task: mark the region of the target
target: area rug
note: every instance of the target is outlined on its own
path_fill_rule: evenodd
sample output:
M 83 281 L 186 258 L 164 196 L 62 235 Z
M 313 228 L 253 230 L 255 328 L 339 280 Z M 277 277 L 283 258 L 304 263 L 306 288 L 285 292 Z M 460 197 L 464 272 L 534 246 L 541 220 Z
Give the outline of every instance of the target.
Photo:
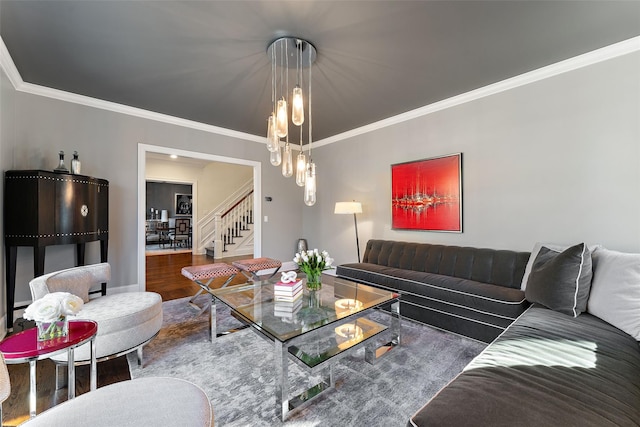
M 408 419 L 440 389 L 458 374 L 469 361 L 483 350 L 484 344 L 404 319 L 402 325 L 401 345 L 383 356 L 374 366 L 364 361 L 364 349 L 357 350 L 337 363 L 334 372 L 337 386 L 282 423 L 275 411 L 273 345 L 249 328 L 217 339 L 212 344 L 208 339 L 208 312 L 198 313 L 188 305 L 186 298 L 163 303 L 164 321 L 159 336 L 144 348 L 144 367 L 138 367 L 134 354 L 129 355 L 128 360 L 132 378 L 162 376 L 182 378 L 199 385 L 211 399 L 216 426 L 378 426 L 406 426 Z M 289 376 L 293 388 L 302 390 L 308 387 L 308 377 L 297 365 L 290 363 Z M 223 327 L 233 327 L 236 321 L 226 310 L 218 310 L 218 323 Z M 206 306 L 210 298 L 206 294 L 195 300 L 201 306 Z M 388 316 L 384 313 L 372 313 L 373 317 Z

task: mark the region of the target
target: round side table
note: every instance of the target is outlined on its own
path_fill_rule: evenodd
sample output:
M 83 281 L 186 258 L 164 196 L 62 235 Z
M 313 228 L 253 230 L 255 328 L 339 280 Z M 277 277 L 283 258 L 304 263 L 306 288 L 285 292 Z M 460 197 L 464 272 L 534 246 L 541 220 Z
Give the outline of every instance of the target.
M 93 321 L 81 320 L 70 320 L 69 325 L 69 331 L 67 336 L 44 341 L 37 341 L 37 328 L 31 328 L 6 338 L 0 343 L 0 351 L 3 355 L 7 364 L 30 363 L 30 389 L 29 398 L 30 418 L 36 417 L 36 361 L 48 358 L 64 351 L 68 351 L 68 399 L 73 399 L 75 395 L 75 382 L 74 349 L 79 346 L 91 341 L 90 391 L 97 389 L 95 337 L 97 333 L 97 323 Z

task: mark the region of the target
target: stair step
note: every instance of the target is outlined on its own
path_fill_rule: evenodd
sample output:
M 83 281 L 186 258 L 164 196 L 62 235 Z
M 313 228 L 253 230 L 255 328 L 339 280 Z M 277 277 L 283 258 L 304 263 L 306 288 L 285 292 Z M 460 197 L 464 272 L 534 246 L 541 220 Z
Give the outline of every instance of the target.
M 207 257 L 211 257 L 214 258 L 214 248 L 212 247 L 207 247 L 206 249 L 205 247 L 206 255 Z

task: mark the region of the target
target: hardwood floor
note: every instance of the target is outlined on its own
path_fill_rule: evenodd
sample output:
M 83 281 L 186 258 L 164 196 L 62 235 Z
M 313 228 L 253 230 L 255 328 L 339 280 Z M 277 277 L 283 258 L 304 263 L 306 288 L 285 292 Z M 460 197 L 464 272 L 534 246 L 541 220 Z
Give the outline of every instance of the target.
M 203 255 L 193 255 L 189 253 L 178 253 L 174 254 L 146 256 L 146 289 L 160 294 L 165 301 L 194 295 L 200 288 L 181 274 L 182 267 L 190 265 L 201 265 L 216 262 L 223 262 L 230 263 L 235 260 L 251 258 L 252 255 L 214 260 Z M 29 409 L 28 405 L 29 385 L 29 364 L 24 364 L 8 365 L 11 384 L 11 394 L 2 406 L 4 415 L 1 426 L 16 426 L 28 419 Z M 49 360 L 37 361 L 37 400 L 36 405 L 38 413 L 67 400 L 67 387 L 55 391 L 55 364 Z M 118 358 L 98 363 L 98 388 L 117 382 L 130 379 L 127 359 L 123 356 Z M 78 366 L 76 370 L 76 397 L 89 391 L 89 366 Z M 246 282 L 246 278 L 240 274 L 231 282 L 237 284 Z M 212 282 L 211 287 L 219 287 L 224 283 L 225 277 Z
M 230 263 L 237 260 L 242 259 L 252 258 L 252 255 L 226 258 L 219 260 L 214 260 L 203 255 L 193 255 L 190 253 L 179 253 L 175 254 L 148 256 L 146 258 L 146 290 L 159 293 L 164 301 L 181 298 L 193 295 L 201 288 L 181 274 L 181 270 L 183 266 L 209 264 L 215 262 L 221 262 Z M 226 278 L 220 278 L 213 281 L 210 286 L 213 288 L 219 288 L 225 282 Z M 241 274 L 238 274 L 230 284 L 238 284 L 246 282 L 246 278 Z

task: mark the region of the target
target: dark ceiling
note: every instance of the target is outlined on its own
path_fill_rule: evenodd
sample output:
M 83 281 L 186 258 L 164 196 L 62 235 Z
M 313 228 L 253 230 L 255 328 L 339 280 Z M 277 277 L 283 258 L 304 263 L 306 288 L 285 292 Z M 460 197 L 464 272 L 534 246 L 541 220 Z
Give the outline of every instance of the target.
M 267 117 L 271 109 L 270 64 L 266 51 L 268 43 L 279 36 L 290 35 L 305 38 L 315 45 L 319 54 L 313 70 L 313 120 L 314 140 L 322 139 L 640 35 L 640 1 L 215 1 L 0 1 L 0 33 L 23 81 L 256 135 L 265 135 Z

